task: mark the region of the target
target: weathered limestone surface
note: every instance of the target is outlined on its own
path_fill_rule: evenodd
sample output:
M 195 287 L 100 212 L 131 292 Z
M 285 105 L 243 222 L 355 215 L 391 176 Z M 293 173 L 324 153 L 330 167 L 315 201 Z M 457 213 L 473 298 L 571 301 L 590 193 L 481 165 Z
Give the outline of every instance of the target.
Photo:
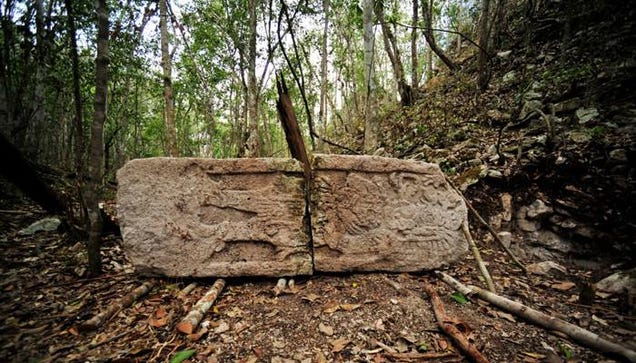
M 435 268 L 455 260 L 468 250 L 468 246 L 461 230 L 461 224 L 467 217 L 466 207 L 462 199 L 450 188 L 437 165 L 412 161 L 370 156 L 315 155 L 313 163 L 314 177 L 311 194 L 312 201 L 311 216 L 313 233 L 314 263 L 316 271 L 413 271 Z
M 305 211 L 305 193 L 302 166 L 292 159 L 233 159 L 223 160 L 184 158 L 150 158 L 129 161 L 118 173 L 118 213 L 122 230 L 125 251 L 139 273 L 150 275 L 181 276 L 280 276 L 312 273 L 312 257 L 303 218 Z

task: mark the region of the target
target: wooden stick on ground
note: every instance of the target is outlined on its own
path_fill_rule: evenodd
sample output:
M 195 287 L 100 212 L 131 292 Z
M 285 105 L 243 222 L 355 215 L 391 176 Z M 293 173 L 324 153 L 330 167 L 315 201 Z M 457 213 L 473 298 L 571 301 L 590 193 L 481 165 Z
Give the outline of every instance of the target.
M 434 313 L 440 327 L 446 334 L 456 342 L 460 350 L 466 354 L 473 361 L 479 363 L 487 363 L 488 361 L 477 349 L 477 348 L 468 341 L 461 331 L 458 330 L 451 322 L 452 320 L 447 315 L 441 300 L 435 290 L 430 284 L 425 282 L 423 287 L 425 292 L 428 294 L 432 304 Z
M 204 316 L 214 303 L 218 296 L 224 288 L 226 283 L 224 279 L 217 279 L 213 285 L 204 296 L 200 299 L 186 316 L 181 321 L 175 328 L 180 332 L 186 334 L 192 334 Z
M 103 311 L 94 316 L 89 320 L 82 324 L 81 327 L 84 330 L 91 330 L 96 329 L 116 313 L 125 308 L 133 304 L 133 302 L 150 291 L 154 286 L 156 282 L 155 280 L 150 280 L 145 282 L 140 286 L 136 288 L 123 297 L 118 301 L 110 305 Z
M 476 260 L 476 262 L 481 273 L 485 280 L 486 284 L 488 288 L 491 292 L 496 292 L 495 286 L 490 275 L 490 274 L 481 257 L 480 252 L 472 237 L 467 222 L 462 222 L 462 229 L 470 247 Z
M 519 261 L 515 255 L 512 252 L 503 242 L 499 237 L 496 232 L 490 224 L 486 222 L 483 218 L 472 205 L 464 196 L 458 188 L 454 186 L 450 179 L 446 176 L 444 176 L 447 182 L 459 195 L 464 201 L 469 209 L 478 220 L 487 228 L 489 232 L 509 256 L 513 261 L 516 264 L 527 274 L 527 269 L 525 265 Z
M 474 286 L 468 285 L 464 285 L 450 276 L 444 273 L 437 273 L 443 281 L 467 296 L 473 294 L 482 299 L 506 311 L 514 314 L 534 324 L 549 330 L 554 330 L 564 334 L 582 346 L 589 347 L 608 354 L 621 356 L 632 362 L 636 362 L 636 352 L 619 344 L 606 340 L 587 330 L 558 318 L 543 313 L 519 303 Z
M 196 288 L 197 284 L 196 282 L 192 282 L 182 289 L 179 294 L 181 296 L 186 296 Z

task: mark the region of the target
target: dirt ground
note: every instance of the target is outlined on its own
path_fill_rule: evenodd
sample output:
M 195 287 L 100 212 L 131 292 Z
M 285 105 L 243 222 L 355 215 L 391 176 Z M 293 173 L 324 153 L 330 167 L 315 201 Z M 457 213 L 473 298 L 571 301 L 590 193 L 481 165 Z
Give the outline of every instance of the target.
M 85 278 L 86 259 L 83 245 L 70 243 L 66 234 L 55 231 L 20 237 L 18 230 L 45 216 L 35 207 L 25 204 L 1 211 L 0 318 L 0 357 L 7 362 L 400 362 L 422 361 L 441 362 L 461 362 L 467 360 L 437 325 L 429 300 L 422 287 L 426 281 L 434 285 L 455 324 L 491 362 L 610 362 L 614 361 L 558 335 L 534 326 L 477 299 L 461 304 L 452 297 L 453 290 L 430 274 L 397 274 L 381 273 L 325 275 L 294 277 L 294 285 L 279 295 L 275 294 L 276 279 L 230 279 L 213 307 L 205 316 L 198 332 L 188 337 L 175 331 L 175 325 L 212 285 L 214 280 L 193 281 L 160 279 L 150 293 L 117 313 L 95 331 L 82 331 L 82 323 L 149 279 L 136 276 L 121 250 L 119 237 L 111 236 L 104 239 L 104 275 L 97 278 Z M 546 313 L 586 328 L 612 341 L 635 345 L 636 319 L 625 312 L 620 297 L 597 296 L 590 307 L 579 302 L 580 282 L 586 280 L 592 272 L 574 268 L 549 276 L 525 275 L 495 246 L 481 244 L 482 254 L 496 283 L 499 293 Z M 459 262 L 444 271 L 465 283 L 483 287 L 472 256 L 468 254 Z M 198 285 L 188 295 L 180 291 L 192 282 Z M 476 230 L 479 243 L 481 231 Z

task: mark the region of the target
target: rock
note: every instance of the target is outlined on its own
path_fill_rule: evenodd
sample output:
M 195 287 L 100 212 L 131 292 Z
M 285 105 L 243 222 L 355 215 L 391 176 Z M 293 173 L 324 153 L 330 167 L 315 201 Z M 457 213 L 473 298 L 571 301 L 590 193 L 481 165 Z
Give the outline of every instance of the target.
M 511 84 L 515 82 L 517 78 L 516 72 L 514 71 L 510 71 L 503 75 L 503 77 L 502 80 L 504 84 Z
M 631 295 L 636 294 L 636 267 L 626 271 L 620 271 L 613 274 L 597 282 L 595 286 L 597 290 L 609 293 L 619 294 L 625 292 L 625 290 Z
M 497 57 L 504 59 L 508 58 L 512 52 L 512 50 L 507 50 L 509 51 L 505 51 L 497 52 Z
M 494 109 L 490 110 L 488 110 L 486 114 L 487 115 L 489 119 L 500 122 L 506 121 L 510 120 L 511 116 L 510 114 L 502 112 L 498 110 Z
M 542 230 L 534 232 L 530 235 L 530 238 L 534 244 L 539 245 L 548 249 L 559 252 L 564 253 L 570 252 L 572 249 L 571 243 L 563 239 L 559 236 L 553 232 L 545 230 Z
M 462 199 L 446 182 L 439 166 L 427 163 L 370 156 L 315 155 L 313 161 L 314 179 L 311 196 L 312 200 L 311 217 L 312 222 L 315 270 L 320 271 L 412 271 L 437 268 L 461 257 L 467 250 L 467 244 L 460 227 L 467 217 L 467 209 Z
M 125 252 L 139 273 L 147 275 L 218 277 L 259 275 L 264 276 L 283 276 L 312 273 L 312 261 L 309 240 L 303 220 L 305 211 L 305 196 L 303 170 L 298 162 L 291 159 L 229 159 L 223 160 L 188 158 L 151 158 L 132 160 L 118 171 L 118 211 Z
M 554 104 L 554 109 L 555 113 L 561 113 L 573 111 L 577 109 L 581 106 L 581 102 L 580 98 L 577 97 L 562 101 L 558 103 Z
M 32 235 L 38 232 L 42 232 L 51 231 L 57 230 L 61 223 L 60 219 L 56 218 L 45 218 L 33 223 L 27 227 L 18 231 L 18 235 L 23 236 Z
M 497 235 L 503 244 L 504 245 L 508 248 L 510 248 L 512 239 L 512 235 L 511 233 L 506 231 L 502 231 L 502 232 L 497 233 Z
M 541 219 L 544 215 L 550 214 L 554 211 L 552 207 L 548 206 L 541 200 L 537 199 L 528 207 L 527 213 L 527 217 L 533 219 Z
M 520 120 L 526 119 L 528 116 L 534 113 L 537 114 L 534 116 L 538 117 L 539 115 L 536 110 L 540 110 L 544 107 L 543 106 L 542 102 L 539 100 L 530 99 L 532 100 L 526 100 L 524 103 L 520 112 L 519 119 Z
M 615 149 L 611 151 L 610 150 L 609 155 L 610 159 L 617 162 L 628 162 L 628 158 L 627 151 L 624 149 Z
M 503 179 L 503 174 L 502 172 L 495 169 L 488 169 L 487 172 L 487 177 L 491 178 L 492 179 Z
M 528 232 L 534 232 L 540 229 L 541 224 L 535 221 L 531 221 L 526 218 L 527 216 L 528 207 L 523 206 L 516 212 L 516 223 L 518 228 L 523 231 Z
M 542 261 L 544 262 L 535 263 L 528 265 L 527 268 L 528 272 L 539 275 L 547 275 L 551 270 L 555 270 L 559 271 L 563 273 L 567 273 L 567 269 L 561 265 L 556 263 L 552 261 Z
M 571 131 L 569 134 L 569 138 L 576 143 L 586 143 L 590 141 L 591 141 L 592 137 L 591 137 L 590 133 L 582 131 Z
M 503 193 L 500 198 L 502 203 L 503 210 L 502 215 L 502 220 L 508 222 L 512 221 L 512 196 L 508 193 Z
M 599 111 L 595 108 L 580 108 L 576 110 L 575 114 L 578 120 L 579 124 L 585 124 L 599 116 Z
M 527 101 L 534 100 L 539 100 L 543 98 L 543 95 L 540 93 L 533 90 L 532 90 L 523 94 L 523 99 Z

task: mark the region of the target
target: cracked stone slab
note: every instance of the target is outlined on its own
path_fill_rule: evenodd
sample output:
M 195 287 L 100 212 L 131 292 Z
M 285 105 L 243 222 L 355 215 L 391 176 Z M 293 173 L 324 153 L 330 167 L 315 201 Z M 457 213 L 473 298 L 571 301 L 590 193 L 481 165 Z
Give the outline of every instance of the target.
M 441 171 L 436 164 L 372 156 L 314 155 L 313 164 L 314 177 L 311 193 L 312 204 L 311 209 L 315 270 L 327 272 L 356 271 L 386 271 L 403 272 L 433 269 L 452 262 L 462 256 L 469 249 L 460 227 L 467 217 L 467 209 L 461 197 L 447 184 Z
M 305 209 L 305 191 L 302 165 L 291 159 L 226 159 L 222 160 L 195 158 L 149 158 L 132 160 L 118 171 L 118 214 L 123 237 L 123 248 L 138 272 L 145 275 L 216 277 L 245 276 L 280 276 L 312 274 L 312 255 L 304 219 Z

